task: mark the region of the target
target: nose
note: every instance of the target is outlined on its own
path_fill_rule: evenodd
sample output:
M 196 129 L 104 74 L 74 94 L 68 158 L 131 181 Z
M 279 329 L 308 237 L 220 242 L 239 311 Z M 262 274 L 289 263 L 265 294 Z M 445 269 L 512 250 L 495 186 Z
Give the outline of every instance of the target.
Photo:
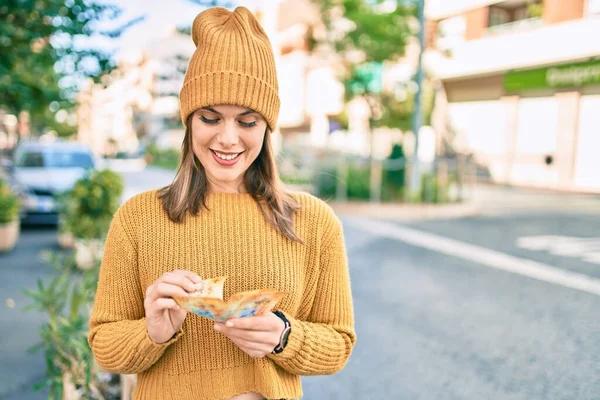
M 217 136 L 217 140 L 224 149 L 233 147 L 237 144 L 239 140 L 237 128 L 234 121 L 227 121 L 222 128 Z

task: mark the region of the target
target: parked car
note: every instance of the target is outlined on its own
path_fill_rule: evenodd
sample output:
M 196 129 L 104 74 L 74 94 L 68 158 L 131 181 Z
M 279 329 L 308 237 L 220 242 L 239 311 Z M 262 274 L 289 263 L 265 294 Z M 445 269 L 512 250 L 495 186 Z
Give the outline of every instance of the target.
M 72 188 L 77 180 L 84 176 L 89 170 L 96 168 L 96 161 L 93 153 L 89 147 L 81 143 L 56 140 L 51 142 L 29 141 L 21 142 L 15 150 L 10 173 L 14 191 L 21 199 L 21 221 L 26 224 L 56 224 L 58 220 L 57 196 L 61 193 Z

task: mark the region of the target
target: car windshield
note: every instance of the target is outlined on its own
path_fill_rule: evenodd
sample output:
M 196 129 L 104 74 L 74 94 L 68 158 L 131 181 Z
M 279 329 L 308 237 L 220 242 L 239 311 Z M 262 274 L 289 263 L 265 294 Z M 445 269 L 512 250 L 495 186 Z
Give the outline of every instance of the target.
M 22 153 L 16 161 L 16 166 L 19 167 L 55 168 L 72 168 L 74 167 L 89 168 L 93 167 L 93 161 L 90 154 L 84 152 L 68 151 L 46 151 L 42 152 L 36 151 Z

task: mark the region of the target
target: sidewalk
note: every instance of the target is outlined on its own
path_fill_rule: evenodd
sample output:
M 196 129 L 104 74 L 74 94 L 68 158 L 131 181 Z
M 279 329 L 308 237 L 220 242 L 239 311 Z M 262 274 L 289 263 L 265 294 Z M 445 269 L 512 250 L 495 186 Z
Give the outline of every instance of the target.
M 556 212 L 564 214 L 575 213 L 579 214 L 583 213 L 595 215 L 600 214 L 600 195 L 592 194 L 586 194 L 538 189 L 525 188 L 487 184 L 480 184 L 467 189 L 470 200 L 480 205 L 481 213 L 487 215 L 519 214 Z
M 497 185 L 479 185 L 465 188 L 465 201 L 457 204 L 417 204 L 395 203 L 374 203 L 353 201 L 347 202 L 330 201 L 329 203 L 337 214 L 395 221 L 403 221 L 463 218 L 473 216 L 493 216 L 511 214 L 515 215 L 522 214 L 555 212 L 563 214 L 574 213 L 585 213 L 593 215 L 600 215 L 600 196 L 530 189 Z
M 481 212 L 478 205 L 472 202 L 468 202 L 455 204 L 415 204 L 393 203 L 344 202 L 332 202 L 330 204 L 336 213 L 343 215 L 353 216 L 394 221 L 404 221 L 434 219 L 449 219 L 462 218 L 477 215 Z

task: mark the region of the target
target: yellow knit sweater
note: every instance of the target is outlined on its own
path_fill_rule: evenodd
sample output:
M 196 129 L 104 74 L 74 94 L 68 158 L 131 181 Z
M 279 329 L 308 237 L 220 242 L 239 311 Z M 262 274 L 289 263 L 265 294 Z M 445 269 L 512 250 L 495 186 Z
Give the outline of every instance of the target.
M 258 392 L 268 398 L 298 398 L 302 396 L 300 375 L 332 374 L 342 369 L 349 357 L 355 342 L 354 320 L 347 260 L 340 221 L 324 202 L 308 194 L 294 194 L 303 208 L 295 214 L 295 232 L 306 242 L 302 244 L 286 239 L 265 221 L 250 194 L 212 193 L 207 198 L 208 211 L 203 209 L 197 216 L 188 215 L 182 224 L 172 223 L 162 209 L 154 190 L 136 196 L 125 203 L 115 215 L 107 239 L 95 302 L 90 322 L 89 342 L 99 366 L 109 371 L 139 375 L 134 399 L 186 400 L 225 399 L 245 392 Z M 214 331 L 212 322 L 189 312 L 180 331 L 168 342 L 156 345 L 146 333 L 143 293 L 161 274 L 175 269 L 188 269 L 206 278 L 228 275 L 224 292 L 225 299 L 237 292 L 263 288 L 275 288 L 289 293 L 277 307 L 290 319 L 292 330 L 287 346 L 283 352 L 260 359 L 253 359 L 240 350 L 226 337 Z

